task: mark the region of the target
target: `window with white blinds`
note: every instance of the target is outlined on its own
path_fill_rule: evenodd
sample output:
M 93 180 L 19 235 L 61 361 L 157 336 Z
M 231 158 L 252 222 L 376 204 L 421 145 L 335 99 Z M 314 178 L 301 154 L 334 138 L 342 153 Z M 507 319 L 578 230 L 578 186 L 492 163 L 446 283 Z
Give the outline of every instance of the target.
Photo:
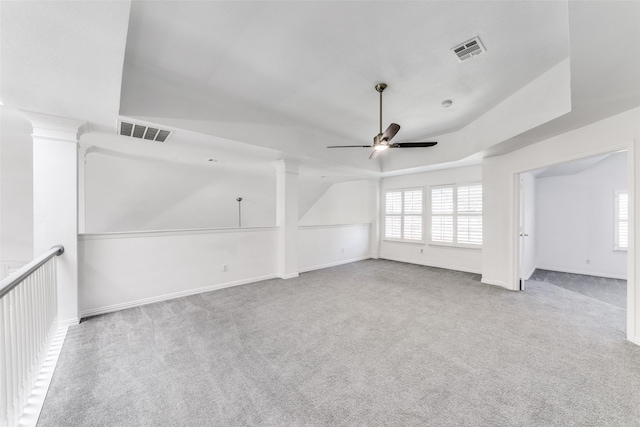
M 615 235 L 614 250 L 627 250 L 628 246 L 628 192 L 619 191 L 615 193 Z
M 482 184 L 477 182 L 472 184 L 439 186 L 430 188 L 431 198 L 431 225 L 430 242 L 436 244 L 467 246 L 478 247 L 482 245 Z
M 385 215 L 384 238 L 403 241 L 419 242 L 423 241 L 423 189 L 408 189 L 406 190 L 399 190 L 387 191 L 385 194 Z

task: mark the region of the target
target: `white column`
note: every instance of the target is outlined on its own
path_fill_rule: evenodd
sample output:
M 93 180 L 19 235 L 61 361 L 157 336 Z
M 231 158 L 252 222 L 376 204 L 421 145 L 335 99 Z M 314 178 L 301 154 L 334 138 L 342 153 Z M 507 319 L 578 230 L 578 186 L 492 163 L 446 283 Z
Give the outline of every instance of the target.
M 379 255 L 381 232 L 381 221 L 380 202 L 381 198 L 380 193 L 381 193 L 380 178 L 376 178 L 369 181 L 369 202 L 370 200 L 369 208 L 371 217 L 370 238 L 370 257 L 374 259 L 378 259 Z
M 278 275 L 284 279 L 298 277 L 298 217 L 299 195 L 299 163 L 294 161 L 286 160 L 280 160 L 273 163 L 276 168 L 277 174 L 277 193 L 276 216 L 279 229 L 278 262 Z
M 80 131 L 85 122 L 35 113 L 25 112 L 33 127 L 33 153 L 34 229 L 34 251 L 36 256 L 46 251 L 55 245 L 62 244 L 65 249 L 64 254 L 57 258 L 58 309 L 59 323 L 68 324 L 78 323 L 78 254 L 77 249 L 78 227 L 78 142 Z
M 88 154 L 92 152 L 93 146 L 90 147 L 79 145 L 78 154 L 78 232 L 82 234 L 86 233 L 86 180 L 86 166 Z

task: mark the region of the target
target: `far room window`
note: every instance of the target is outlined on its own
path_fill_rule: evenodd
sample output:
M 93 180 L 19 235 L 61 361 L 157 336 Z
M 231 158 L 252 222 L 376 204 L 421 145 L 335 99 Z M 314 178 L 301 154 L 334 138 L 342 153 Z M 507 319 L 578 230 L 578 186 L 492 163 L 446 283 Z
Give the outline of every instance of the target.
M 430 189 L 431 197 L 431 225 L 430 244 L 472 247 L 480 247 L 482 243 L 482 183 L 474 183 L 473 184 L 437 186 Z
M 615 194 L 615 235 L 614 250 L 622 250 L 626 251 L 628 247 L 628 193 L 625 191 L 617 191 Z
M 394 190 L 385 192 L 385 218 L 384 239 L 413 242 L 423 242 L 423 189 L 404 189 L 402 190 Z

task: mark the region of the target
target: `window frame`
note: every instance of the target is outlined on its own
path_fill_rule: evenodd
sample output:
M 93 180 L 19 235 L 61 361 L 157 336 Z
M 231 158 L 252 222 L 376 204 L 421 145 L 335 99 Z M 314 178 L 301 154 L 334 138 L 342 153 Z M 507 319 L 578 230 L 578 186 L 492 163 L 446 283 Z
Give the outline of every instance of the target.
M 428 213 L 428 246 L 435 246 L 459 248 L 469 249 L 482 250 L 484 243 L 484 233 L 481 244 L 463 243 L 458 243 L 458 219 L 460 216 L 465 217 L 479 217 L 484 227 L 484 205 L 481 212 L 465 212 L 461 214 L 458 211 L 458 189 L 461 187 L 479 186 L 483 188 L 482 181 L 469 182 L 437 185 L 429 186 L 428 193 L 428 207 L 426 210 Z M 441 188 L 452 188 L 453 192 L 453 211 L 450 215 L 446 214 L 434 214 L 432 204 L 432 190 Z M 434 241 L 432 235 L 432 222 L 434 216 L 451 216 L 453 220 L 453 242 Z M 484 202 L 484 191 L 482 195 Z
M 618 252 L 628 252 L 628 243 L 629 237 L 628 232 L 629 216 L 628 207 L 629 201 L 628 190 L 618 190 L 614 192 L 614 234 L 613 251 Z M 627 225 L 627 247 L 621 247 L 619 242 L 620 228 L 620 223 L 624 221 Z M 625 195 L 627 198 L 627 218 L 621 221 L 620 216 L 619 201 L 620 195 Z
M 388 189 L 384 190 L 384 197 L 382 205 L 383 216 L 382 227 L 382 240 L 386 241 L 403 243 L 418 244 L 425 244 L 425 187 L 408 187 L 404 188 Z M 422 227 L 420 240 L 399 238 L 386 237 L 387 216 L 400 217 L 400 235 L 404 237 L 404 232 L 405 216 L 416 217 L 421 217 L 421 227 Z M 405 193 L 410 191 L 420 191 L 422 194 L 421 214 L 405 214 Z M 386 208 L 388 194 L 401 192 L 401 214 L 388 214 Z

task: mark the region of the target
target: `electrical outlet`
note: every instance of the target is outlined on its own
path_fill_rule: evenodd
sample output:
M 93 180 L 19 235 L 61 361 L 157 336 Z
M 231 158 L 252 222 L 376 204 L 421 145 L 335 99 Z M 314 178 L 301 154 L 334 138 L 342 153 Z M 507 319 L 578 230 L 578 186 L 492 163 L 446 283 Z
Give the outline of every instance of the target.
M 222 270 L 223 272 L 227 272 L 228 270 L 228 266 L 229 265 L 226 264 L 222 265 Z
M 590 259 L 586 259 L 586 264 L 590 264 L 591 263 Z
M 424 252 L 424 248 L 421 248 L 420 251 L 421 254 L 425 253 Z

